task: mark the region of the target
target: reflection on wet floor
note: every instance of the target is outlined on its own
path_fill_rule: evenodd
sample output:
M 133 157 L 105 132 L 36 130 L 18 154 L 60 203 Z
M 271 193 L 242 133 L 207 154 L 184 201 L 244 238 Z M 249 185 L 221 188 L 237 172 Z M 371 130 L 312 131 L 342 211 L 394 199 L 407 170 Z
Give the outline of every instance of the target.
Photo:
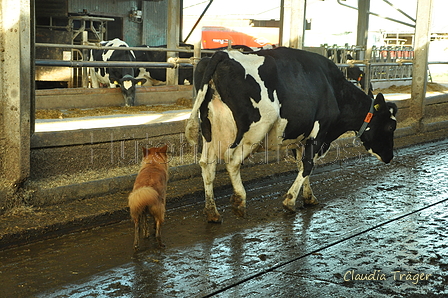
M 328 167 L 317 168 L 312 184 L 316 197 L 321 201 L 319 205 L 299 210 L 296 214 L 287 213 L 282 209 L 280 196 L 285 193 L 295 176 L 289 175 L 281 176 L 248 185 L 248 217 L 243 219 L 232 214 L 228 204 L 229 189 L 218 193 L 221 198 L 217 201 L 224 219 L 222 224 L 207 224 L 202 214 L 202 205 L 183 207 L 168 211 L 162 237 L 168 248 L 159 251 L 153 238 L 146 240 L 144 251 L 134 254 L 132 250 L 132 225 L 129 221 L 5 251 L 0 253 L 2 287 L 5 297 L 27 297 L 34 295 L 41 297 L 200 297 L 215 293 L 217 297 L 293 297 L 361 297 L 403 297 L 412 294 L 433 295 L 428 297 L 446 297 L 448 290 L 448 245 L 446 241 L 448 232 L 448 168 L 448 140 L 400 150 L 392 164 L 384 165 L 371 158 L 345 163 L 329 171 Z M 386 280 L 356 280 L 356 276 L 374 274 L 379 279 L 383 273 Z M 412 280 L 417 274 L 430 274 L 427 279 Z M 413 212 L 441 201 L 432 207 Z M 408 273 L 411 280 L 406 280 Z

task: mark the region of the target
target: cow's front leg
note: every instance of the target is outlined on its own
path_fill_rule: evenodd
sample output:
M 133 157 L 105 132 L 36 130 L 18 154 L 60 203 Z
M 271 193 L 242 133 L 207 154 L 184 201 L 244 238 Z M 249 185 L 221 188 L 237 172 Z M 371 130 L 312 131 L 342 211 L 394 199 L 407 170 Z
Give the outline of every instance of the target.
M 215 178 L 216 168 L 216 158 L 214 154 L 212 149 L 210 148 L 210 144 L 205 142 L 205 139 L 202 153 L 200 161 L 200 165 L 202 170 L 202 175 L 204 184 L 205 196 L 205 204 L 204 213 L 206 216 L 208 222 L 213 223 L 221 223 L 222 219 L 216 207 L 216 204 L 214 198 L 213 183 Z
M 300 190 L 303 184 L 306 179 L 307 178 L 303 176 L 303 170 L 301 169 L 300 168 L 297 176 L 294 182 L 288 191 L 283 202 L 283 206 L 286 210 L 290 211 L 295 212 L 296 208 L 296 200 L 298 196 Z M 301 205 L 297 207 L 303 207 L 302 203 Z M 299 165 L 303 162 L 299 161 Z
M 299 147 L 295 152 L 296 152 L 296 157 L 298 168 L 298 174 L 294 182 L 288 191 L 283 202 L 283 206 L 286 210 L 290 211 L 295 212 L 296 204 L 296 200 L 304 181 L 305 181 L 305 177 L 303 175 L 303 164 L 302 157 L 303 147 Z M 298 206 L 301 207 L 303 206 Z
M 315 205 L 319 203 L 314 195 L 310 185 L 310 182 L 309 177 L 311 176 L 307 176 L 304 181 L 303 184 L 303 194 L 304 204 L 307 205 Z
M 283 205 L 285 209 L 295 212 L 296 205 L 296 200 L 300 190 L 303 185 L 304 187 L 304 200 L 306 204 L 316 204 L 317 202 L 312 192 L 309 182 L 309 177 L 311 173 L 314 166 L 314 162 L 317 157 L 317 153 L 320 147 L 318 142 L 313 138 L 311 138 L 306 141 L 305 148 L 302 147 L 296 151 L 296 158 L 298 162 L 299 171 L 297 177 L 285 197 L 285 200 L 283 201 Z M 303 207 L 303 201 L 302 204 L 298 207 Z M 302 153 L 304 149 L 304 153 Z

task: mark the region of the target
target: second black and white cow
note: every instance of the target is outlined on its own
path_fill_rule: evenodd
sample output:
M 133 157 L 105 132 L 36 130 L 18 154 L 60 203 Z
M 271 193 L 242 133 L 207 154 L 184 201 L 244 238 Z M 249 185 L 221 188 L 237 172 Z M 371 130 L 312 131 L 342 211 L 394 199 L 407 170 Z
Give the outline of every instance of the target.
M 135 86 L 146 82 L 146 79 L 142 78 L 135 78 L 135 69 L 131 67 L 122 68 L 114 67 L 103 67 L 91 69 L 91 82 L 93 88 L 99 88 L 101 83 L 114 89 L 118 85 L 120 86 L 125 103 L 126 106 L 133 106 L 135 101 Z M 91 50 L 90 55 L 90 61 L 112 61 L 135 62 L 135 56 L 132 50 L 116 50 L 105 49 L 101 50 Z M 128 47 L 127 43 L 117 38 L 110 41 L 104 41 L 99 44 L 104 47 Z
M 206 201 L 205 212 L 209 222 L 220 222 L 221 218 L 216 208 L 213 192 L 213 185 L 217 160 L 224 161 L 232 182 L 234 193 L 231 198 L 234 210 L 241 215 L 245 214 L 246 200 L 246 193 L 240 177 L 240 167 L 244 159 L 257 150 L 277 150 L 281 148 L 296 148 L 299 172 L 294 182 L 288 191 L 283 202 L 284 208 L 294 211 L 299 191 L 303 187 L 304 204 L 317 204 L 308 180 L 316 159 L 329 149 L 331 142 L 347 131 L 356 131 L 367 151 L 387 164 L 393 159 L 393 137 L 396 126 L 397 107 L 394 103 L 386 102 L 382 94 L 378 94 L 374 100 L 346 79 L 336 65 L 325 57 L 309 52 L 282 47 L 271 50 L 263 50 L 247 54 L 236 51 L 217 52 L 210 58 L 202 59 L 196 68 L 195 79 L 201 78 L 194 86 L 199 90 L 186 129 L 186 136 L 190 143 L 196 143 L 200 125 L 203 141 L 203 148 L 200 162 L 204 183 Z
M 166 79 L 166 68 L 158 67 L 149 67 L 145 68 L 139 68 L 138 72 L 137 77 L 142 78 L 147 78 L 148 85 L 157 85 L 165 83 Z M 167 62 L 167 56 L 166 51 L 136 51 L 136 61 L 147 62 Z M 178 85 L 191 84 L 193 80 L 193 71 L 191 67 L 180 67 L 178 75 Z M 179 58 L 190 58 L 194 55 L 191 53 L 179 52 Z M 193 49 L 193 45 L 185 44 L 181 44 L 178 46 L 189 49 Z M 166 48 L 166 45 L 161 45 L 159 46 L 154 46 L 154 48 Z M 148 47 L 150 46 L 143 45 L 139 47 Z

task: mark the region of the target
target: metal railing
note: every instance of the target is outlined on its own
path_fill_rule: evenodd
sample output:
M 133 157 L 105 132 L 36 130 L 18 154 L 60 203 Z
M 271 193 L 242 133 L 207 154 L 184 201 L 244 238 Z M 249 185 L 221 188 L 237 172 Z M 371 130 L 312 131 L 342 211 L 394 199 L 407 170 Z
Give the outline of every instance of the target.
M 344 46 L 332 45 L 334 46 L 323 45 L 325 55 L 337 65 L 349 80 L 356 82 L 355 78 L 349 78 L 347 75 L 349 68 L 357 67 L 362 69 L 365 75 L 366 82 L 393 81 L 399 81 L 412 80 L 412 68 L 414 56 L 414 51 L 412 47 L 404 46 L 392 46 L 372 47 L 369 57 L 369 59 L 359 60 L 366 55 L 363 47 L 349 46 L 347 44 Z M 171 58 L 166 62 L 149 62 L 93 61 L 77 60 L 79 61 L 54 60 L 38 59 L 34 61 L 37 66 L 62 67 L 78 68 L 87 67 L 131 67 L 135 68 L 142 67 L 167 68 L 192 67 L 197 63 L 200 58 L 193 55 L 191 58 Z M 180 48 L 175 49 L 155 47 L 103 47 L 99 45 L 73 45 L 59 44 L 37 43 L 35 47 L 43 47 L 60 48 L 81 50 L 96 49 L 102 50 L 106 49 L 111 50 L 153 51 L 172 52 L 181 52 L 194 53 L 194 49 Z M 428 64 L 448 64 L 446 61 L 433 61 Z M 213 53 L 213 50 L 200 50 L 199 53 Z
M 332 45 L 334 46 L 323 45 L 328 58 L 338 65 L 349 80 L 353 80 L 355 78 L 350 78 L 347 74 L 347 68 L 355 66 L 365 68 L 368 63 L 370 66 L 370 73 L 369 77 L 371 82 L 385 81 L 410 80 L 412 79 L 412 61 L 414 57 L 414 48 L 407 46 L 385 46 L 377 47 L 373 46 L 368 57 L 367 58 L 365 48 L 346 45 L 342 46 Z
M 98 44 L 72 45 L 64 44 L 36 43 L 36 47 L 65 49 L 70 50 L 78 56 L 79 60 L 71 60 L 63 60 L 35 59 L 35 66 L 52 67 L 68 67 L 74 70 L 79 69 L 83 70 L 77 72 L 77 78 L 73 75 L 72 80 L 79 82 L 82 82 L 82 87 L 88 87 L 89 83 L 89 77 L 87 69 L 91 67 L 100 68 L 106 67 L 125 68 L 161 68 L 170 69 L 175 72 L 177 68 L 183 68 L 194 67 L 194 66 L 200 58 L 194 57 L 194 49 L 181 47 L 173 49 L 174 48 L 150 47 L 105 47 Z M 191 58 L 169 58 L 168 61 L 162 62 L 147 62 L 135 61 L 131 62 L 115 61 L 88 61 L 87 52 L 89 50 L 98 50 L 137 51 L 144 51 L 148 52 L 152 51 L 165 52 L 184 52 L 193 54 Z
M 414 48 L 407 46 L 383 46 L 381 47 L 372 47 L 370 58 L 370 62 L 372 66 L 370 70 L 371 81 L 387 81 L 408 80 L 412 80 L 412 63 L 406 63 L 408 62 L 412 62 L 414 58 Z M 398 63 L 393 65 L 373 65 L 376 63 Z

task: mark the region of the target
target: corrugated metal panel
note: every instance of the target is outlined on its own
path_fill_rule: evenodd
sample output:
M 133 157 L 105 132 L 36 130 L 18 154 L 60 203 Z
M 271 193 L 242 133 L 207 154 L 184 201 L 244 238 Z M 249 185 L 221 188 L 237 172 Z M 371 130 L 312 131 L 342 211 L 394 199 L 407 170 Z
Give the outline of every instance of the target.
M 124 39 L 130 46 L 134 46 L 144 44 L 155 46 L 167 43 L 167 27 L 168 1 L 164 0 L 160 1 L 114 0 L 36 0 L 36 12 L 37 16 L 55 17 L 62 16 L 66 16 L 69 14 L 86 14 L 92 16 L 109 17 L 116 18 L 116 23 L 109 26 L 114 28 L 113 33 L 109 34 L 106 39 L 112 39 L 116 37 Z M 132 9 L 142 9 L 142 23 L 137 23 L 130 20 L 129 15 Z M 123 28 L 119 31 L 117 28 Z
M 134 1 L 104 0 L 69 0 L 69 9 L 68 7 L 70 13 L 88 13 L 89 15 L 104 16 L 108 16 L 127 17 L 132 8 L 138 7 L 138 1 L 132 0 Z
M 39 17 L 63 17 L 68 15 L 68 0 L 36 0 L 35 4 L 35 8 L 36 16 Z
M 122 38 L 131 46 L 135 46 L 144 44 L 151 45 L 159 45 L 166 44 L 167 18 L 168 1 L 164 0 L 159 2 L 147 1 L 100 0 L 68 0 L 68 11 L 73 14 L 84 13 L 91 15 L 105 17 L 116 17 L 118 22 L 123 22 L 119 24 L 123 29 L 123 36 L 108 36 L 107 39 L 112 39 L 116 37 Z M 136 8 L 142 10 L 142 23 L 137 23 L 130 20 L 129 15 L 131 10 Z M 113 26 L 117 27 L 118 23 Z
M 154 2 L 144 1 L 143 4 L 144 9 L 143 12 L 143 28 L 142 41 L 144 44 L 152 46 L 163 45 L 167 43 L 167 27 L 168 1 Z

